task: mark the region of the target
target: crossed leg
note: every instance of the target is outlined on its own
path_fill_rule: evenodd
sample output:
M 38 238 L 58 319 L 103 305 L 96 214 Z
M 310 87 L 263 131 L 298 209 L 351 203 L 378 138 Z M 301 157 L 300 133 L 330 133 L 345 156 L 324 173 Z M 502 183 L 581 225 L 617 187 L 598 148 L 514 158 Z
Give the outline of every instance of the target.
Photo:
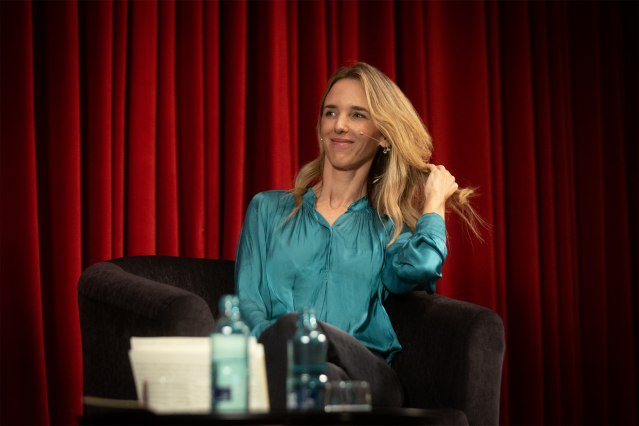
M 327 338 L 328 343 L 327 360 L 327 376 L 330 381 L 345 380 L 363 380 L 369 382 L 373 406 L 390 407 L 401 407 L 403 403 L 403 391 L 397 375 L 380 354 L 373 353 L 355 338 L 342 330 L 318 320 L 318 327 Z M 272 409 L 286 409 L 287 344 L 287 340 L 291 339 L 295 333 L 298 313 L 288 313 L 279 317 L 277 321 L 260 335 L 259 342 L 264 344 L 270 404 Z

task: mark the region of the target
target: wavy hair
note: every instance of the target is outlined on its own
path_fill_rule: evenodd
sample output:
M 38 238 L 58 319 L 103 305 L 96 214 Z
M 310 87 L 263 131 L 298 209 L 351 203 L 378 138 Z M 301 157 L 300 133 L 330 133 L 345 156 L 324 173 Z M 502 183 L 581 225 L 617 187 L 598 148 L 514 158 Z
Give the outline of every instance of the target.
M 311 185 L 321 179 L 323 171 L 325 155 L 323 145 L 320 141 L 320 128 L 325 100 L 333 85 L 341 79 L 354 79 L 362 84 L 370 109 L 371 117 L 375 125 L 392 148 L 388 154 L 383 154 L 380 147 L 375 157 L 368 176 L 367 189 L 370 205 L 380 213 L 387 214 L 394 226 L 394 233 L 389 245 L 393 243 L 401 233 L 402 223 L 406 224 L 411 231 L 415 229 L 417 220 L 421 217 L 424 204 L 423 187 L 430 172 L 426 165 L 430 160 L 433 150 L 432 138 L 412 104 L 395 83 L 379 70 L 365 63 L 358 62 L 349 67 L 341 67 L 330 77 L 325 92 L 321 99 L 317 127 L 317 135 L 320 151 L 318 158 L 303 166 L 296 177 L 294 188 L 288 192 L 294 196 L 296 206 L 289 216 L 293 217 L 301 208 L 303 196 Z M 473 188 L 460 188 L 446 201 L 446 210 L 456 212 L 470 231 L 482 241 L 477 224 L 486 225 L 470 204 L 469 199 L 476 194 Z

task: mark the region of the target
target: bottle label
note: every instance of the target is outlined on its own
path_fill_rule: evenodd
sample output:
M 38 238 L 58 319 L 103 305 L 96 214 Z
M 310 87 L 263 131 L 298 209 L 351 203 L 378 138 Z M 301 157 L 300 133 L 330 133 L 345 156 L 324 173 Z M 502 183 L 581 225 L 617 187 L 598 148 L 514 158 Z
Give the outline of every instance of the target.
M 229 387 L 221 387 L 215 386 L 214 389 L 214 397 L 215 401 L 230 401 L 231 399 L 231 388 Z

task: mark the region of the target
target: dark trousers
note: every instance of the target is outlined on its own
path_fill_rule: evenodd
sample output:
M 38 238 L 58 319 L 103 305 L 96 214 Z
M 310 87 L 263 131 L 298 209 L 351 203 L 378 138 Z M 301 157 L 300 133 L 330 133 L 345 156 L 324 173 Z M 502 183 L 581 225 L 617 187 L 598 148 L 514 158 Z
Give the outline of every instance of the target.
M 331 325 L 318 321 L 320 331 L 327 337 L 328 344 L 327 359 L 327 375 L 329 381 L 348 380 L 363 380 L 369 382 L 373 406 L 386 407 L 401 407 L 403 403 L 403 391 L 397 375 L 382 356 L 369 350 L 355 338 L 347 333 Z M 259 342 L 264 343 L 268 385 L 271 409 L 286 409 L 287 344 L 287 340 L 293 337 L 296 331 L 297 313 L 288 313 L 279 317 L 275 324 L 269 327 L 260 335 Z

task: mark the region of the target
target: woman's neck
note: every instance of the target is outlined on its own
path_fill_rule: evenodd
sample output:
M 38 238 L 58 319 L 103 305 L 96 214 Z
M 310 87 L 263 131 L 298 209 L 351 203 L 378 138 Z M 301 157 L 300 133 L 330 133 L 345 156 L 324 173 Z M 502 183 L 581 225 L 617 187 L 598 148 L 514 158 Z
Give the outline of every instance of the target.
M 313 187 L 316 197 L 316 204 L 321 204 L 333 210 L 345 210 L 354 202 L 366 195 L 367 187 L 367 178 L 370 167 L 362 167 L 355 170 L 335 170 L 327 159 L 324 163 L 324 168 L 321 181 Z

